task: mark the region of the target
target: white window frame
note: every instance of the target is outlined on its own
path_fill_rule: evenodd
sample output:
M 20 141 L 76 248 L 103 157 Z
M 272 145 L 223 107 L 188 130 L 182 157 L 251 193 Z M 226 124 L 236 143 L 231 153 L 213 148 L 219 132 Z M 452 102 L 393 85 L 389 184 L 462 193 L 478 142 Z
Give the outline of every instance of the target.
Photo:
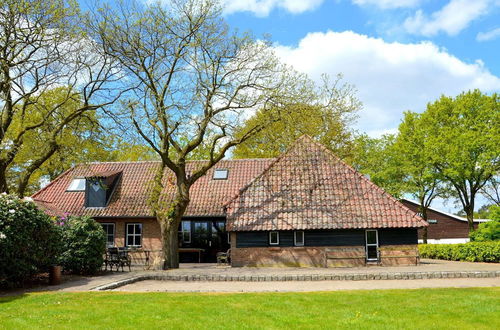
M 140 247 L 142 246 L 142 242 L 143 224 L 141 223 L 128 223 L 126 224 L 125 239 L 125 244 L 126 246 L 135 247 Z M 129 236 L 133 236 L 134 238 L 133 240 L 134 244 L 130 245 L 128 244 L 128 240 Z M 140 226 L 140 234 L 135 233 L 136 224 Z M 133 234 L 129 232 L 129 226 L 133 226 L 134 230 Z M 139 237 L 140 241 L 140 245 L 134 243 L 136 243 L 136 237 Z
M 216 180 L 227 180 L 228 178 L 229 171 L 230 170 L 221 168 L 219 169 L 215 169 L 213 173 L 213 179 Z M 216 175 L 220 173 L 220 174 L 224 173 L 222 176 Z
M 67 191 L 72 191 L 76 192 L 81 191 L 85 191 L 86 185 L 86 179 L 84 178 L 74 178 L 70 183 L 70 184 L 66 190 Z M 76 181 L 80 181 L 79 182 L 83 181 L 83 188 L 79 188 L 77 187 L 81 184 L 79 183 L 75 183 Z
M 107 226 L 111 225 L 113 227 L 113 231 L 112 235 L 113 239 L 113 244 L 111 245 L 109 244 L 108 239 L 109 234 L 108 234 L 107 230 L 105 230 L 106 234 L 106 243 L 108 247 L 114 247 L 115 245 L 116 227 L 115 223 L 101 223 L 101 224 L 104 228 L 105 224 Z
M 378 261 L 379 242 L 378 235 L 378 230 L 376 229 L 372 229 L 368 230 L 369 229 L 365 230 L 365 237 L 366 255 L 366 260 L 369 261 Z M 375 246 L 377 250 L 377 257 L 375 258 L 369 258 L 368 255 L 368 247 L 370 246 Z M 374 231 L 376 235 L 375 234 L 376 239 L 376 243 L 368 243 L 368 232 L 372 232 L 370 231 Z
M 279 245 L 280 238 L 279 237 L 279 232 L 277 231 L 270 231 L 269 234 L 269 245 Z M 272 238 L 271 238 L 273 233 L 276 233 L 277 234 L 276 238 L 277 236 L 277 240 L 276 242 L 272 242 Z
M 181 234 L 182 242 L 187 244 L 191 243 L 192 239 L 191 234 L 191 221 L 181 221 L 181 231 L 180 229 Z M 184 223 L 188 223 L 189 227 L 189 229 L 188 230 L 184 230 Z M 188 233 L 189 235 L 189 240 L 185 240 L 184 237 L 184 233 Z
M 305 242 L 305 235 L 304 231 L 294 231 L 294 245 L 297 246 L 304 246 Z M 297 234 L 301 234 L 302 238 L 301 243 L 297 243 Z
M 437 224 L 438 222 L 438 220 L 436 219 L 429 219 L 426 221 L 430 224 Z

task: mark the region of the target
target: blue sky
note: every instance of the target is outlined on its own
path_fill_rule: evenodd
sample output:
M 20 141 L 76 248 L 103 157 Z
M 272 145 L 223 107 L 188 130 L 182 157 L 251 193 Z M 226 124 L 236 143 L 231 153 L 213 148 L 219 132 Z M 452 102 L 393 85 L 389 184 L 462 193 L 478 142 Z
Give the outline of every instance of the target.
M 427 103 L 435 100 L 442 94 L 454 96 L 465 90 L 478 88 L 487 93 L 500 92 L 500 0 L 226 0 L 225 16 L 230 25 L 241 30 L 250 30 L 258 37 L 264 34 L 270 34 L 279 56 L 298 70 L 307 73 L 314 79 L 318 79 L 323 72 L 332 75 L 343 73 L 346 82 L 353 84 L 358 88 L 358 96 L 364 105 L 355 129 L 373 136 L 395 132 L 405 110 L 424 111 Z M 450 211 L 456 209 L 452 202 L 435 201 L 434 206 Z M 485 201 L 480 199 L 478 205 Z
M 395 131 L 405 110 L 423 111 L 427 103 L 436 99 L 442 94 L 454 96 L 465 90 L 479 88 L 487 93 L 500 92 L 500 0 L 226 0 L 226 18 L 231 26 L 243 30 L 251 30 L 257 37 L 269 33 L 275 43 L 278 54 L 287 62 L 316 79 L 323 73 L 333 75 L 343 73 L 346 81 L 355 85 L 358 90 L 358 96 L 364 104 L 356 129 L 374 136 Z

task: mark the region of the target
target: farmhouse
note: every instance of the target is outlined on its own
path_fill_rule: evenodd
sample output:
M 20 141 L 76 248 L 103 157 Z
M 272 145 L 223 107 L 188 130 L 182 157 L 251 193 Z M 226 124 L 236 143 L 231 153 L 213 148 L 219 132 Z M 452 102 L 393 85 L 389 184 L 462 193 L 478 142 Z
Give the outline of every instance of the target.
M 323 146 L 304 135 L 283 155 L 273 159 L 222 160 L 191 187 L 191 201 L 179 229 L 180 262 L 214 262 L 216 253 L 231 248 L 232 266 L 307 266 L 328 267 L 357 266 L 370 264 L 403 265 L 418 263 L 417 242 L 417 229 L 428 225 L 419 216 L 343 162 Z M 57 216 L 65 214 L 90 216 L 102 224 L 106 232 L 109 245 L 135 247 L 156 251 L 161 248 L 160 230 L 148 207 L 149 190 L 158 162 L 112 162 L 83 164 L 73 167 L 33 196 L 36 203 L 49 214 Z M 173 177 L 170 173 L 165 180 L 165 202 L 172 198 L 175 187 Z M 201 165 L 204 161 L 191 161 L 187 166 L 191 170 Z
M 428 244 L 451 244 L 464 243 L 469 241 L 469 231 L 467 219 L 456 215 L 452 214 L 433 208 L 429 208 L 427 214 L 429 226 L 427 228 Z M 419 207 L 419 203 L 408 199 L 402 199 L 401 202 L 416 213 L 420 215 Z M 489 221 L 486 219 L 474 219 L 474 228 L 477 229 L 479 223 Z M 422 241 L 422 230 L 418 230 L 418 234 L 420 244 Z

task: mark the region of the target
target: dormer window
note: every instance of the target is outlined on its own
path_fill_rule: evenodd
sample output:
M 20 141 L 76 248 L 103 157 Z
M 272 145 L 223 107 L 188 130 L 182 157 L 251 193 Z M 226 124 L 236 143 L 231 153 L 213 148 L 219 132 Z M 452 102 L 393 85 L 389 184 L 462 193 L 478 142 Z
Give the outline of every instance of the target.
M 103 172 L 92 175 L 86 178 L 85 200 L 85 207 L 106 207 L 110 201 L 122 171 L 106 171 L 108 172 Z
M 215 180 L 227 180 L 228 176 L 228 170 L 226 169 L 217 169 L 214 171 L 213 178 Z
M 67 189 L 67 191 L 85 191 L 86 182 L 85 178 L 76 178 L 74 179 L 73 179 Z

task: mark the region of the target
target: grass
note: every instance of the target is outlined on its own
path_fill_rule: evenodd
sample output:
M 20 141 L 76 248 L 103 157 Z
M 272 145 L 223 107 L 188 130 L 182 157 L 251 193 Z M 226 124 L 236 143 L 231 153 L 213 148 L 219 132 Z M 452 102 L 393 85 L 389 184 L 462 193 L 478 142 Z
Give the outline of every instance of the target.
M 147 329 L 154 328 L 197 329 L 263 329 L 308 328 L 323 329 L 327 328 L 370 329 L 436 329 L 473 329 L 500 329 L 500 288 L 451 288 L 441 289 L 350 291 L 307 293 L 251 293 L 231 294 L 187 293 L 129 293 L 107 292 L 57 293 L 36 293 L 0 298 L 0 329 L 41 328 L 112 328 Z

